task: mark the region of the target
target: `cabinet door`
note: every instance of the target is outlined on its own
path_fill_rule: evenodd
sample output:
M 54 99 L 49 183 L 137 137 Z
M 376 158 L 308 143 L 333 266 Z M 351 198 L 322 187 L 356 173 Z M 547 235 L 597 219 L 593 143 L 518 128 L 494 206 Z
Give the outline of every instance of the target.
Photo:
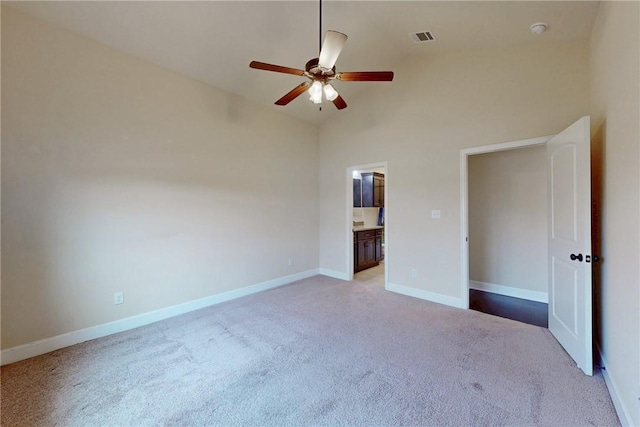
M 379 261 L 383 259 L 382 250 L 382 238 L 380 237 L 376 237 L 375 240 L 375 261 Z
M 361 174 L 362 178 L 362 207 L 384 207 L 384 175 L 376 172 L 367 172 Z
M 375 255 L 375 240 L 373 239 L 369 239 L 364 241 L 365 245 L 364 244 L 365 256 L 365 263 L 368 264 L 373 264 L 376 262 Z
M 359 179 L 353 179 L 353 207 L 362 207 L 362 191 L 361 180 Z
M 362 207 L 374 207 L 374 198 L 373 173 L 362 173 Z
M 359 267 L 358 252 L 357 240 L 355 238 L 355 234 L 354 236 L 353 247 L 354 267 L 354 272 L 357 272 Z
M 358 269 L 366 268 L 366 266 L 368 263 L 366 256 L 367 248 L 367 240 L 361 240 L 357 241 L 357 263 Z
M 374 185 L 373 192 L 374 192 L 373 197 L 373 207 L 384 207 L 384 177 L 378 174 L 374 174 L 373 179 L 373 187 Z

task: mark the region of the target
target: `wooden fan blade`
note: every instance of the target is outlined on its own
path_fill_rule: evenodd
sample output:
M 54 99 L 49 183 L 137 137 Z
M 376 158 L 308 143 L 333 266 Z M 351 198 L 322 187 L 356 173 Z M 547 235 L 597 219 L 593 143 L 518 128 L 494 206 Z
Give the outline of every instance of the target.
M 319 56 L 319 66 L 328 69 L 332 69 L 336 63 L 337 59 L 347 40 L 347 36 L 344 34 L 330 29 L 326 34 Z
M 339 95 L 332 101 L 338 110 L 341 110 L 347 107 L 347 105 L 343 98 Z
M 297 69 L 275 65 L 270 64 L 257 61 L 252 61 L 249 65 L 251 68 L 282 73 L 291 74 L 302 76 L 304 75 L 304 70 Z
M 336 79 L 343 81 L 393 81 L 394 73 L 390 71 L 369 71 L 367 72 L 344 72 L 336 74 Z
M 310 82 L 307 81 L 302 83 L 293 89 L 281 98 L 275 102 L 276 105 L 280 105 L 282 106 L 286 105 L 303 93 L 310 87 Z

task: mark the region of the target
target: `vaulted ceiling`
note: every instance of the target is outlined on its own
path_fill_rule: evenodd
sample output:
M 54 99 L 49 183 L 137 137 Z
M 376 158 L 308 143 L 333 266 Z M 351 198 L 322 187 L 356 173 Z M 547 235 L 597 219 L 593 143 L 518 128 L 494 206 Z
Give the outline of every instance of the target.
M 302 95 L 286 107 L 274 106 L 273 102 L 305 79 L 301 77 L 249 69 L 249 61 L 255 60 L 302 69 L 309 59 L 317 57 L 319 4 L 312 0 L 294 1 L 174 1 L 152 2 L 143 1 L 27 2 L 2 2 L 26 13 L 149 61 L 311 123 L 318 125 L 333 114 L 341 114 L 326 101 L 321 112 Z M 323 32 L 332 29 L 348 34 L 349 39 L 337 63 L 338 71 L 394 70 L 394 66 L 407 58 L 454 50 L 487 48 L 588 39 L 600 3 L 591 1 L 325 1 L 323 5 Z M 373 89 L 377 85 L 394 83 L 336 82 L 335 86 L 352 109 L 357 107 L 358 91 Z M 408 34 L 427 30 L 437 39 L 428 43 L 414 43 Z M 529 25 L 541 21 L 549 23 L 549 31 L 537 37 L 529 31 Z

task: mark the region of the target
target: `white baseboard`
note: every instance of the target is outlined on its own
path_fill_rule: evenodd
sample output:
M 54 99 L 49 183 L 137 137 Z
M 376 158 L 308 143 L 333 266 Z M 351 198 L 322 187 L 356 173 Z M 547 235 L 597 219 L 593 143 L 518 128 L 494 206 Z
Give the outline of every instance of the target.
M 245 296 L 271 289 L 319 274 L 318 268 L 263 282 L 184 303 L 115 321 L 75 331 L 44 339 L 0 351 L 0 364 L 4 365 L 40 355 L 69 346 L 132 329 L 196 310 Z
M 622 426 L 629 427 L 636 425 L 632 423 L 632 418 L 626 406 L 620 397 L 619 389 L 616 385 L 615 380 L 610 376 L 607 368 L 608 364 L 599 346 L 596 346 L 602 364 L 604 368 L 601 371 L 613 403 Z
M 445 295 L 409 287 L 393 283 L 387 283 L 385 289 L 389 291 L 413 297 L 457 308 L 462 308 L 462 299 Z
M 324 268 L 320 268 L 319 270 L 319 274 L 330 277 L 347 281 L 349 281 L 349 275 L 346 273 L 341 272 Z
M 469 288 L 482 291 L 528 300 L 545 303 L 548 303 L 548 293 L 523 289 L 501 285 L 471 280 L 469 280 Z

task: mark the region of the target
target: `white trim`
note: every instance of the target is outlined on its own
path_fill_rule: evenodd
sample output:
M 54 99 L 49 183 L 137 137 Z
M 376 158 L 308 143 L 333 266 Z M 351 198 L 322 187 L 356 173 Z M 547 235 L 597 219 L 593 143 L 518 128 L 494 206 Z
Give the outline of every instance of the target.
M 630 414 L 621 398 L 621 396 L 614 380 L 609 374 L 607 367 L 608 365 L 600 347 L 596 346 L 603 368 L 605 369 L 601 369 L 602 374 L 618 416 L 623 427 L 633 426 Z
M 343 272 L 341 272 L 324 268 L 320 268 L 319 270 L 319 274 L 322 275 L 342 280 L 348 281 L 350 280 L 349 275 Z
M 468 215 L 468 156 L 473 155 L 536 146 L 546 144 L 554 135 L 540 137 L 468 148 L 460 150 L 460 211 L 461 265 L 461 308 L 469 309 L 469 269 L 468 224 L 469 220 Z
M 481 154 L 508 150 L 543 145 L 545 144 L 556 135 L 545 136 L 507 142 L 473 147 L 460 150 L 468 155 Z
M 387 283 L 385 289 L 389 291 L 416 298 L 457 308 L 463 308 L 461 298 L 454 297 L 405 286 L 393 283 Z
M 310 270 L 240 288 L 203 298 L 130 317 L 32 342 L 0 351 L 0 364 L 4 365 L 40 355 L 72 345 L 132 329 L 196 310 L 271 289 L 319 274 L 319 269 Z
M 385 279 L 385 287 L 389 282 L 389 268 L 390 262 L 389 253 L 389 220 L 388 222 L 389 214 L 389 208 L 388 210 L 389 199 L 388 195 L 389 191 L 389 180 L 388 163 L 386 160 L 384 163 L 385 174 L 384 193 L 384 216 L 383 223 L 384 227 L 383 232 L 383 241 L 382 245 L 383 249 L 384 271 Z
M 478 281 L 469 280 L 469 288 L 486 292 L 522 299 L 544 303 L 548 303 L 548 292 L 542 292 L 523 289 L 519 288 Z
M 346 262 L 347 270 L 346 275 L 348 282 L 353 279 L 354 264 L 353 259 L 353 216 L 353 172 L 357 169 L 354 167 L 346 167 L 346 226 L 345 243 L 347 250 L 347 258 Z
M 468 237 L 469 233 L 468 220 L 468 155 L 465 150 L 461 150 L 460 155 L 460 218 L 461 230 L 460 234 L 461 242 L 461 294 L 462 304 L 461 308 L 465 309 L 469 309 L 469 250 Z

